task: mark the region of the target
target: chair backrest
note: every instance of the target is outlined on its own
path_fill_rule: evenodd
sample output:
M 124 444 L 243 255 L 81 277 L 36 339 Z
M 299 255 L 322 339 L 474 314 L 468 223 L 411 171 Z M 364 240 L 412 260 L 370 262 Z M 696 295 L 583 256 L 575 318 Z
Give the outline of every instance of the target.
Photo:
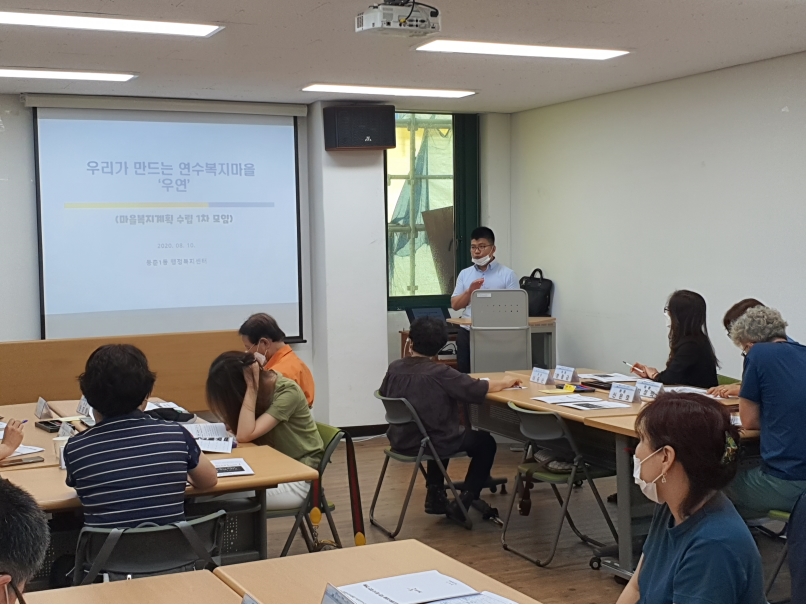
M 789 525 L 787 533 L 789 565 L 791 576 L 791 603 L 806 603 L 806 494 L 803 494 L 797 501 L 790 516 Z
M 99 574 L 108 573 L 111 580 L 124 579 L 128 576 L 137 577 L 181 572 L 202 567 L 215 567 L 219 562 L 223 541 L 226 512 L 222 510 L 191 521 L 174 524 L 123 529 L 112 529 L 92 527 L 82 527 L 76 551 L 73 583 L 77 585 L 92 583 Z
M 395 398 L 382 396 L 378 390 L 374 394 L 377 399 L 381 400 L 385 408 L 386 413 L 385 418 L 390 425 L 403 425 L 411 423 L 415 423 L 423 437 L 429 437 L 425 428 L 411 403 L 405 398 Z
M 542 412 L 524 409 L 509 401 L 508 407 L 517 413 L 519 420 L 521 433 L 530 441 L 538 444 L 561 440 L 567 441 L 576 456 L 580 453 L 563 419 L 554 412 Z
M 719 386 L 734 384 L 742 382 L 738 379 L 723 375 L 719 374 L 717 375 L 718 381 Z
M 318 471 L 321 478 L 330 460 L 333 453 L 336 449 L 344 436 L 344 432 L 337 428 L 317 421 L 316 425 L 324 446 L 324 453 L 320 462 Z

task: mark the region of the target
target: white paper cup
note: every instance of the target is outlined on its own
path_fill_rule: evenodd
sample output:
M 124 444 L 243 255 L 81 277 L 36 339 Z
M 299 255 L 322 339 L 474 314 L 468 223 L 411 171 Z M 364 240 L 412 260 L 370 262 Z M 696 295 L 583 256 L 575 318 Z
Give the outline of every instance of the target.
M 57 460 L 61 460 L 61 451 L 65 446 L 69 438 L 70 437 L 54 437 L 53 440 L 54 452 Z

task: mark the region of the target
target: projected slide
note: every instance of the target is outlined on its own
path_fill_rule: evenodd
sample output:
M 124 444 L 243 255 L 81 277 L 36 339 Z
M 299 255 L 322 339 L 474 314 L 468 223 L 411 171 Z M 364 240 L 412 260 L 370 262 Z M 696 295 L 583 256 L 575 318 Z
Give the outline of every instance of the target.
M 236 329 L 250 313 L 263 311 L 274 315 L 289 336 L 300 336 L 298 212 L 294 124 L 292 118 L 167 112 L 39 109 L 37 123 L 45 337 L 56 338 Z

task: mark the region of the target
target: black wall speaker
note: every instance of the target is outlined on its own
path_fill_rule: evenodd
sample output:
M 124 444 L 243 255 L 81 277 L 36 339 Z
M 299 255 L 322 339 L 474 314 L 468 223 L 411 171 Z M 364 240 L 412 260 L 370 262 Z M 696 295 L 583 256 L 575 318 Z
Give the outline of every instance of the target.
M 324 107 L 323 116 L 325 135 L 325 149 L 329 151 L 334 150 L 375 150 L 395 148 L 396 144 L 395 131 L 395 107 L 391 105 L 366 105 L 362 106 L 334 106 Z

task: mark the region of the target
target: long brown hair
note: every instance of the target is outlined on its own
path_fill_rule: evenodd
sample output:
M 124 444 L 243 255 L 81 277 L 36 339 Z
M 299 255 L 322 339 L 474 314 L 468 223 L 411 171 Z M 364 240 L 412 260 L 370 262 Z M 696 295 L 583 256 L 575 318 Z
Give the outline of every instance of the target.
M 237 431 L 239 417 L 244 397 L 246 393 L 246 380 L 244 374 L 245 369 L 258 362 L 252 353 L 245 353 L 237 351 L 228 351 L 218 356 L 210 366 L 206 383 L 206 398 L 211 411 L 228 426 L 230 430 Z M 276 372 L 269 370 L 265 372 L 261 370 L 261 379 L 258 385 L 258 398 L 256 410 L 256 416 L 266 412 L 273 399 L 277 376 Z

